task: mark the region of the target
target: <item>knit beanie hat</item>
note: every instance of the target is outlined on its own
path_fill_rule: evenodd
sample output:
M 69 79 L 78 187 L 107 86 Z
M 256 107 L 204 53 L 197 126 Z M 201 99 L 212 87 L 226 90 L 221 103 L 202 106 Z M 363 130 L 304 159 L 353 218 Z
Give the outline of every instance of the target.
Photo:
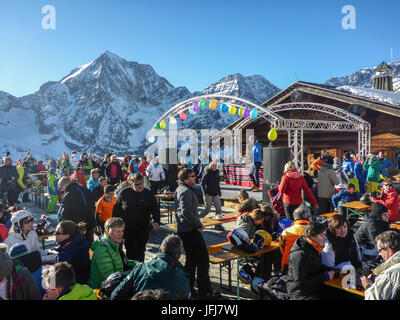
M 17 243 L 12 246 L 9 251 L 9 255 L 11 259 L 17 259 L 29 253 L 28 252 L 26 245 L 22 243 Z
M 2 278 L 7 277 L 11 274 L 13 266 L 13 265 L 12 261 L 7 252 L 8 247 L 7 246 L 6 244 L 2 243 L 0 243 L 0 279 L 4 279 Z

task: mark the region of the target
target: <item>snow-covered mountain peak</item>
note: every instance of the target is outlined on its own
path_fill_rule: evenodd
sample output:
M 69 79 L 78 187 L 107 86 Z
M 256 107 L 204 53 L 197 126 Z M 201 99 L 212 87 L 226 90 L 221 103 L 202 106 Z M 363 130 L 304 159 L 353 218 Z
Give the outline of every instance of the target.
M 37 92 L 18 98 L 0 91 L 0 120 L 0 134 L 3 138 L 0 147 L 20 156 L 22 152 L 30 151 L 39 158 L 58 157 L 63 151 L 89 149 L 100 155 L 112 150 L 119 154 L 143 152 L 146 147 L 145 138 L 147 133 L 167 110 L 176 104 L 194 96 L 217 93 L 244 98 L 259 105 L 280 90 L 261 75 L 245 76 L 237 73 L 224 77 L 201 92 L 192 93 L 185 87 L 175 87 L 165 78 L 157 74 L 151 65 L 128 61 L 109 51 L 104 51 L 97 59 L 74 69 L 59 81 L 50 81 L 43 84 Z M 180 128 L 214 128 L 221 129 L 238 119 L 236 115 L 223 114 L 215 110 L 206 109 L 195 115 L 188 114 L 188 120 L 180 123 Z M 29 129 L 29 140 L 26 133 L 15 134 L 21 127 Z

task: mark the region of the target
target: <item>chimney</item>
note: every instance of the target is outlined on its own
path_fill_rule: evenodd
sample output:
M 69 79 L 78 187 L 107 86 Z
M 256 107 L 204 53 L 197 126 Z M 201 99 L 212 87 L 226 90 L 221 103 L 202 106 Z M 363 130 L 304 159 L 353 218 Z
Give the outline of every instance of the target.
M 380 65 L 375 68 L 374 67 L 375 75 L 373 76 L 374 82 L 374 89 L 384 90 L 389 91 L 393 91 L 392 69 L 387 63 L 383 62 Z

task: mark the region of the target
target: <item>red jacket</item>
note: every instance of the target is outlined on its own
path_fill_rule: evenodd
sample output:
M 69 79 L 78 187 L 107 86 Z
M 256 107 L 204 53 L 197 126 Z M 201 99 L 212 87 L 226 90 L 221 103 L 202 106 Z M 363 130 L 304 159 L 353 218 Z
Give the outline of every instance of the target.
M 87 183 L 85 179 L 85 176 L 80 172 L 76 172 L 70 176 L 70 181 L 73 181 L 76 176 L 78 179 L 78 183 L 83 186 L 86 187 L 87 187 Z
M 384 193 L 382 189 L 381 195 L 376 198 L 376 202 L 379 202 L 383 204 L 388 208 L 389 220 L 391 222 L 395 222 L 398 220 L 399 212 L 399 207 L 400 199 L 398 194 L 395 188 L 393 187 L 386 193 Z
M 312 203 L 312 204 L 317 205 L 318 203 L 309 188 L 303 176 L 296 170 L 291 170 L 285 172 L 281 180 L 279 187 L 279 191 L 282 195 L 284 204 L 295 205 L 300 205 L 303 201 L 301 194 L 301 190 L 303 190 Z
M 37 164 L 37 169 L 40 171 L 46 171 L 46 169 L 44 165 L 40 163 Z
M 9 231 L 5 225 L 4 224 L 0 224 L 0 243 L 5 241 L 4 240 L 8 237 L 8 235 Z
M 149 164 L 146 160 L 145 162 L 140 162 L 139 165 L 139 171 L 142 175 L 143 176 L 147 176 L 146 174 L 146 170 Z

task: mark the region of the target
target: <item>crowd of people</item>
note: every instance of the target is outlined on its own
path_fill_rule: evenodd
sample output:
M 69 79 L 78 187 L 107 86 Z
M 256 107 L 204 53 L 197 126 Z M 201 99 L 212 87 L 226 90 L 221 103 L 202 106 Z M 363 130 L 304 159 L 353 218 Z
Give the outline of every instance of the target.
M 202 232 L 205 228 L 200 219 L 210 213 L 213 205 L 217 216 L 222 216 L 220 179 L 222 174 L 214 160 L 207 166 L 198 159 L 189 161 L 179 166 L 176 189 L 172 190 L 178 234 L 165 237 L 155 258 L 146 261 L 146 246 L 151 232 L 158 232 L 160 228 L 160 208 L 155 195 L 165 186 L 168 174 L 156 157 L 152 159 L 135 156 L 118 157 L 110 152 L 101 159 L 96 159 L 85 150 L 78 159 L 76 151 L 43 165 L 29 154 L 14 166 L 9 155 L 4 158 L 0 171 L 2 201 L 0 208 L 0 300 L 95 300 L 99 298 L 115 300 L 140 299 L 219 299 L 222 295 L 211 286 L 209 256 Z M 267 246 L 274 240 L 279 241 L 279 249 L 255 257 L 241 258 L 238 277 L 250 286 L 254 293 L 271 297 L 271 285 L 279 280 L 284 283 L 283 297 L 293 300 L 326 299 L 331 297 L 323 283 L 334 278 L 348 266 L 353 266 L 367 299 L 391 300 L 399 297 L 400 262 L 398 252 L 400 248 L 400 234 L 389 226 L 397 220 L 400 200 L 389 173 L 394 164 L 381 152 L 364 159 L 345 152 L 342 163 L 324 148 L 319 158 L 313 163 L 314 177 L 302 174 L 291 161 L 286 163 L 275 201 L 281 202 L 279 211 L 277 204 L 261 205 L 244 190 L 239 191 L 236 227 L 227 234 L 232 244 L 240 243 L 242 249 L 253 252 Z M 47 253 L 40 247 L 38 236 L 33 227 L 34 215 L 26 209 L 8 210 L 18 205 L 20 192 L 22 203 L 30 200 L 25 195 L 34 181 L 30 181 L 32 174 L 43 174 L 50 198 L 47 213 L 57 213 L 58 223 L 53 234 L 57 245 L 54 264 L 48 265 L 41 263 Z M 371 205 L 371 209 L 362 224 L 352 218 L 348 220 L 341 204 L 361 200 Z M 252 174 L 258 171 L 261 162 L 258 147 L 254 151 L 257 155 Z M 199 213 L 199 199 L 204 201 L 205 209 Z M 258 192 L 259 180 L 255 178 L 253 191 Z M 185 266 L 180 261 L 183 247 L 185 252 Z M 328 219 L 320 214 L 337 212 Z
M 294 300 L 313 299 L 329 299 L 332 294 L 323 283 L 336 277 L 350 265 L 354 268 L 359 290 L 364 290 L 365 300 L 391 300 L 400 298 L 399 278 L 400 270 L 397 252 L 400 235 L 397 229 L 391 229 L 390 224 L 398 220 L 400 199 L 397 191 L 393 185 L 394 179 L 388 175 L 394 164 L 380 151 L 378 156 L 371 154 L 365 160 L 357 155 L 346 152 L 342 161 L 329 155 L 327 150 L 323 149 L 320 155 L 312 165 L 314 178 L 310 184 L 291 162 L 286 164 L 279 188 L 285 218 L 290 219 L 291 225 L 283 230 L 279 237 L 280 248 L 282 255 L 279 278 L 285 283 L 284 293 L 286 298 Z M 370 205 L 370 210 L 365 216 L 363 223 L 351 217 L 347 219 L 343 204 L 361 200 L 362 203 Z M 271 287 L 277 283 L 276 278 L 274 283 L 247 268 L 244 272 L 252 281 L 252 288 L 259 293 L 266 294 L 272 292 Z M 304 204 L 301 194 L 302 190 L 313 207 Z M 330 213 L 329 218 L 320 215 Z

